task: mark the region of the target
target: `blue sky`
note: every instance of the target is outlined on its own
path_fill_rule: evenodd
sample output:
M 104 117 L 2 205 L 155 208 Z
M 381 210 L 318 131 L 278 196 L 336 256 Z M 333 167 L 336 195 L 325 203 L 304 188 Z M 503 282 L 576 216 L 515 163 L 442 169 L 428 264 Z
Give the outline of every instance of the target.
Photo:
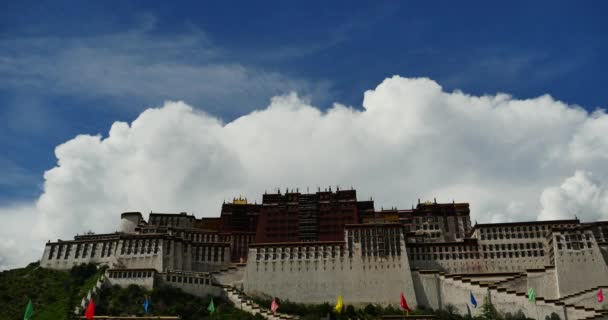
M 605 79 L 608 69 L 606 60 L 608 23 L 606 17 L 606 1 L 566 2 L 505 2 L 469 1 L 453 6 L 447 1 L 402 2 L 392 1 L 309 1 L 298 3 L 283 1 L 241 2 L 226 1 L 181 3 L 148 1 L 142 2 L 110 1 L 88 2 L 80 7 L 66 1 L 14 1 L 3 4 L 0 16 L 0 148 L 0 205 L 32 200 L 40 195 L 44 171 L 56 165 L 55 147 L 79 134 L 106 134 L 114 120 L 131 121 L 145 108 L 162 105 L 165 100 L 182 100 L 228 122 L 253 110 L 265 108 L 272 96 L 295 91 L 323 109 L 336 102 L 360 108 L 364 91 L 375 88 L 384 78 L 394 75 L 432 78 L 449 91 L 458 89 L 476 95 L 506 92 L 522 100 L 548 94 L 569 104 L 577 104 L 590 111 L 607 106 L 608 96 Z

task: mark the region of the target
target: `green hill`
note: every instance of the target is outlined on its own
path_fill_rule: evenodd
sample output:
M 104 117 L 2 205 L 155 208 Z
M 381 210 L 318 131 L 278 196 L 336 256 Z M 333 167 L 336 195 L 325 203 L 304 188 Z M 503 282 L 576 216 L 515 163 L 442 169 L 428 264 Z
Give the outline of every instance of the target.
M 29 299 L 31 299 L 34 307 L 34 315 L 31 319 L 65 319 L 90 288 L 92 288 L 103 270 L 98 270 L 96 266 L 91 264 L 74 267 L 69 271 L 59 271 L 40 268 L 38 263 L 33 263 L 24 268 L 0 272 L 0 320 L 7 320 L 22 319 L 25 308 Z
M 24 268 L 0 272 L 0 320 L 22 319 L 28 299 L 32 300 L 34 311 L 33 320 L 52 320 L 71 319 L 75 318 L 72 313 L 75 307 L 95 284 L 104 271 L 91 264 L 77 266 L 68 271 L 59 271 L 40 268 L 38 263 L 33 263 Z M 140 287 L 133 285 L 127 288 L 121 288 L 117 286 L 104 288 L 96 301 L 96 315 L 144 315 L 143 304 L 146 295 L 150 298 L 150 315 L 179 315 L 183 320 L 196 319 L 210 319 L 207 309 L 211 297 L 200 298 L 186 293 L 180 290 L 168 287 L 156 288 L 152 291 L 147 291 Z M 214 301 L 216 311 L 212 319 L 259 319 L 249 314 L 241 311 L 228 302 L 216 297 Z
M 213 297 L 216 312 L 211 318 L 207 309 L 209 305 L 211 297 L 200 298 L 183 292 L 182 290 L 169 287 L 162 287 L 156 288 L 152 291 L 147 291 L 141 287 L 134 285 L 125 288 L 121 288 L 117 286 L 109 287 L 103 289 L 96 305 L 96 310 L 99 314 L 117 316 L 128 316 L 132 315 L 143 316 L 144 314 L 143 304 L 147 295 L 150 303 L 149 315 L 178 315 L 185 320 L 204 319 L 262 319 L 261 316 L 255 317 L 248 313 L 241 311 L 229 302 L 217 297 Z

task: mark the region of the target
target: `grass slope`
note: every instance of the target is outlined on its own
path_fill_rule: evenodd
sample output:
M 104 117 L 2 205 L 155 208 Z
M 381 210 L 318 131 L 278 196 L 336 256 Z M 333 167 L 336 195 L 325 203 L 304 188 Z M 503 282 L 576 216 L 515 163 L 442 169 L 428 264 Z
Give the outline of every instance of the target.
M 83 265 L 76 267 L 69 271 L 59 271 L 40 268 L 38 263 L 33 263 L 24 268 L 0 272 L 0 320 L 22 319 L 28 299 L 32 300 L 34 311 L 32 319 L 39 320 L 51 319 L 56 320 L 67 319 L 73 309 L 92 286 L 103 271 L 97 269 L 95 265 Z
M 144 315 L 144 311 L 143 304 L 147 295 L 150 303 L 149 315 L 161 315 L 172 316 L 179 315 L 183 320 L 206 319 L 263 319 L 259 316 L 255 317 L 248 313 L 243 312 L 229 302 L 217 297 L 213 298 L 216 311 L 212 318 L 207 310 L 211 297 L 200 298 L 186 293 L 179 289 L 168 287 L 160 287 L 148 292 L 140 286 L 132 285 L 126 288 L 121 288 L 117 286 L 109 287 L 102 290 L 96 304 L 96 313 L 106 315 L 119 316 Z

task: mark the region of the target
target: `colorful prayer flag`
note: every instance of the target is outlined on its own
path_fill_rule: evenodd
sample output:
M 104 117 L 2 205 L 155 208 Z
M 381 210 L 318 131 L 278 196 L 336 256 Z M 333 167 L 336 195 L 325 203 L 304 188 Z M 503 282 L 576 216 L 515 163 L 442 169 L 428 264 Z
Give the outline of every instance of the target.
M 404 296 L 403 293 L 401 293 L 400 298 L 400 306 L 403 310 L 410 311 L 410 309 Z
M 33 307 L 31 299 L 30 299 L 26 307 L 24 315 L 24 320 L 30 320 L 33 314 Z
M 213 314 L 215 312 L 215 308 L 213 300 L 213 299 L 212 297 L 209 305 L 207 309 L 210 313 L 211 314 Z
M 604 298 L 602 289 L 601 288 L 598 290 L 597 297 L 597 301 L 601 303 L 602 302 L 604 301 Z
M 338 313 L 342 313 L 342 312 L 344 308 L 342 297 L 340 294 L 337 299 L 337 302 L 335 306 L 335 311 Z
M 535 299 L 535 294 L 533 289 L 531 288 L 529 288 L 528 293 L 528 300 L 530 301 L 534 301 Z
M 145 298 L 145 300 L 143 306 L 146 314 L 148 313 L 149 305 L 149 300 L 147 295 Z
M 85 311 L 84 316 L 89 320 L 93 319 L 95 311 L 94 302 L 92 298 L 89 302 L 89 303 L 86 310 Z
M 271 305 L 271 310 L 274 314 L 278 310 L 279 306 L 276 300 L 276 298 L 273 298 Z
M 404 293 L 401 293 L 400 298 L 400 307 L 407 312 L 408 316 L 409 314 L 410 309 L 409 306 L 407 304 L 406 300 L 403 294 Z
M 477 308 L 477 302 L 475 298 L 472 293 L 472 291 L 470 291 L 470 300 L 472 305 L 476 308 Z

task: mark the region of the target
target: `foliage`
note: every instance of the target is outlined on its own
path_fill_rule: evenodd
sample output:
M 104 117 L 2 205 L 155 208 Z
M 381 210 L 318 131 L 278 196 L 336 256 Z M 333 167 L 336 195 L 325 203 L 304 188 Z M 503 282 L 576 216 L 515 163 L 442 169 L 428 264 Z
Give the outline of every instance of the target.
M 499 318 L 499 315 L 497 310 L 494 306 L 490 301 L 488 297 L 486 296 L 485 300 L 484 298 L 484 303 L 481 308 L 482 314 L 482 315 L 481 319 L 486 320 L 495 320 Z
M 546 316 L 545 319 L 546 320 L 561 320 L 560 316 L 557 314 L 553 312 L 550 316 Z
M 183 320 L 196 319 L 211 319 L 207 310 L 211 297 L 200 298 L 186 293 L 180 289 L 164 286 L 148 291 L 142 287 L 135 285 L 131 285 L 126 288 L 122 288 L 117 286 L 108 287 L 101 290 L 96 306 L 96 313 L 99 314 L 115 316 L 130 316 L 132 315 L 143 316 L 144 312 L 143 304 L 146 296 L 148 296 L 150 305 L 149 310 L 149 315 L 155 316 L 166 315 L 179 315 Z M 215 307 L 216 311 L 213 316 L 212 319 L 259 319 L 260 315 L 256 317 L 240 310 L 235 306 L 219 297 L 213 297 Z
M 103 270 L 98 269 L 92 264 L 76 266 L 68 272 L 40 268 L 39 263 L 35 262 L 23 268 L 0 272 L 0 320 L 22 318 L 28 299 L 32 300 L 34 312 L 32 319 L 66 319 L 88 290 L 93 286 Z

